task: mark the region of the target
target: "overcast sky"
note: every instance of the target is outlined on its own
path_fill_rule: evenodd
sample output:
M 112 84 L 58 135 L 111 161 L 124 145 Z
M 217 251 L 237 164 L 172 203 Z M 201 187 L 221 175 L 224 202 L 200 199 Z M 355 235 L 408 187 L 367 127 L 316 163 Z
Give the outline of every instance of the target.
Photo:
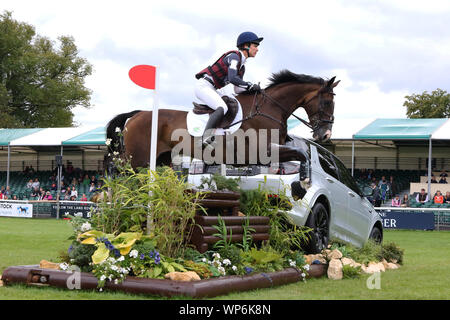
M 138 64 L 157 65 L 160 71 L 160 81 L 158 93 L 160 107 L 191 107 L 196 73 L 216 60 L 221 53 L 235 48 L 237 35 L 244 31 L 252 31 L 264 38 L 256 58 L 247 60 L 245 80 L 265 84 L 272 73 L 286 68 L 294 72 L 329 78 L 334 76 L 342 82 L 335 89 L 335 120 L 353 118 L 406 118 L 406 109 L 403 105 L 405 95 L 440 89 L 450 91 L 450 1 L 385 0 L 333 1 L 233 1 L 151 1 L 101 1 L 97 0 L 59 1 L 41 0 L 37 1 L 1 0 L 0 11 L 12 11 L 14 19 L 33 25 L 39 35 L 48 37 L 56 42 L 59 35 L 73 35 L 81 57 L 86 58 L 93 66 L 93 74 L 86 79 L 86 86 L 93 91 L 90 109 L 74 108 L 75 120 L 80 125 L 105 125 L 114 115 L 136 109 L 151 110 L 153 103 L 153 93 L 137 86 L 128 78 L 128 70 Z

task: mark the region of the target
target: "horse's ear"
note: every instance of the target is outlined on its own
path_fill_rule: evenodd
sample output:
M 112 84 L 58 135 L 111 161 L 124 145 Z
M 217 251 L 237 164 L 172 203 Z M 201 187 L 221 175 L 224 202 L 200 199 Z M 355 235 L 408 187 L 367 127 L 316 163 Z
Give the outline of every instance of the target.
M 336 87 L 340 82 L 341 80 L 336 81 L 338 82 L 333 83 L 332 88 Z
M 336 77 L 335 75 L 334 77 L 332 77 L 329 81 L 328 79 L 327 86 L 328 87 L 332 87 L 334 81 Z

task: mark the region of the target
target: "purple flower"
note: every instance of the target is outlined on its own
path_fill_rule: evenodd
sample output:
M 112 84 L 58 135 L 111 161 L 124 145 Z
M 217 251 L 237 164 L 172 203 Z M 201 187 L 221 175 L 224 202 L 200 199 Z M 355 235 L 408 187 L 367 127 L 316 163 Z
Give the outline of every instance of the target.
M 249 267 L 245 267 L 244 269 L 247 274 L 251 274 L 249 273 L 253 272 L 253 268 Z
M 144 260 L 145 256 L 142 252 L 140 255 L 140 259 L 143 260 Z
M 68 250 L 69 255 L 70 253 L 73 249 L 73 248 L 72 244 L 68 249 Z

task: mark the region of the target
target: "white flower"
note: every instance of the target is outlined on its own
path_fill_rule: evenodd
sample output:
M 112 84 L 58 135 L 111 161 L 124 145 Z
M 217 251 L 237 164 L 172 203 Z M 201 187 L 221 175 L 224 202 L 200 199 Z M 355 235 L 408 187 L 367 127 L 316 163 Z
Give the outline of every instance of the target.
M 307 264 L 302 267 L 307 271 L 311 270 L 310 269 L 310 265 Z
M 120 133 L 121 131 L 122 130 L 118 127 L 116 127 L 115 130 L 116 133 Z
M 307 276 L 305 275 L 307 274 L 303 273 L 300 275 L 304 278 Z
M 106 138 L 105 144 L 108 146 L 111 144 L 112 140 L 113 139 L 109 138 L 107 140 Z
M 224 259 L 223 262 L 224 265 L 227 266 L 231 264 L 231 261 L 228 259 Z
M 115 279 L 114 282 L 116 285 L 117 285 L 119 281 L 117 280 L 119 279 Z
M 227 274 L 226 273 L 224 268 L 220 266 L 219 268 L 218 266 L 218 271 L 223 275 Z
M 202 258 L 201 261 L 205 263 L 207 262 L 207 259 L 206 258 Z
M 120 256 L 117 260 L 119 262 L 126 260 L 125 259 L 125 257 L 124 256 Z
M 103 288 L 100 288 L 99 291 L 102 292 L 103 290 Z
M 106 276 L 104 275 L 103 274 L 100 278 L 100 281 L 102 281 L 106 280 Z
M 218 253 L 214 253 L 213 256 L 214 257 L 218 259 L 220 259 L 220 254 Z
M 296 266 L 296 262 L 291 260 L 290 261 L 289 265 L 292 267 L 295 267 Z
M 132 258 L 137 258 L 138 254 L 138 251 L 134 249 L 129 253 L 129 256 Z
M 91 230 L 92 228 L 91 224 L 88 222 L 86 222 L 82 224 L 80 229 L 81 229 L 82 232 L 85 232 Z
M 237 268 L 234 264 L 232 267 L 233 272 L 234 271 L 238 270 L 237 269 Z
M 59 266 L 61 270 L 67 270 L 69 267 L 70 266 L 66 263 L 61 263 Z
M 111 268 L 113 271 L 117 271 L 118 269 L 119 268 L 115 265 L 112 265 Z

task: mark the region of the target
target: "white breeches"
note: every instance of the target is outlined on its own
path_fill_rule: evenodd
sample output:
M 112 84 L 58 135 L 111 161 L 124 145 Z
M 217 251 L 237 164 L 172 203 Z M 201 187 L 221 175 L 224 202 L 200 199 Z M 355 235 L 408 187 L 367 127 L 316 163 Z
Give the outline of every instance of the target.
M 228 109 L 226 104 L 220 95 L 216 90 L 214 86 L 205 79 L 201 78 L 197 82 L 195 86 L 195 93 L 196 97 L 211 108 L 215 110 L 219 107 L 223 108 L 225 114 L 227 113 Z

